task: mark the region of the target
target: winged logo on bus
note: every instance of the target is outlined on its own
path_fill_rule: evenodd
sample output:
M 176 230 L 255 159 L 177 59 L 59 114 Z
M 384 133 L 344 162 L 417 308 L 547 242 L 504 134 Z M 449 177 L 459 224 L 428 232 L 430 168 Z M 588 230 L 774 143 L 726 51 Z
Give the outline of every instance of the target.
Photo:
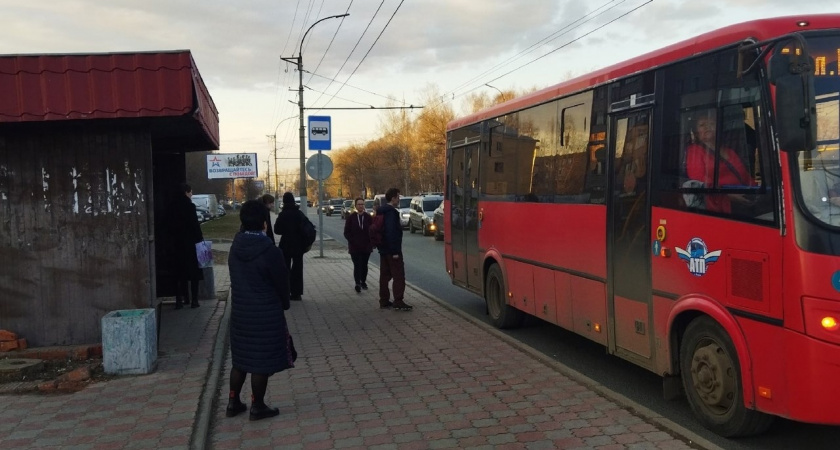
M 709 252 L 705 243 L 702 239 L 694 237 L 690 240 L 685 249 L 675 247 L 680 259 L 686 262 L 690 273 L 696 276 L 703 276 L 706 272 L 708 267 L 717 261 L 722 252 L 719 250 Z

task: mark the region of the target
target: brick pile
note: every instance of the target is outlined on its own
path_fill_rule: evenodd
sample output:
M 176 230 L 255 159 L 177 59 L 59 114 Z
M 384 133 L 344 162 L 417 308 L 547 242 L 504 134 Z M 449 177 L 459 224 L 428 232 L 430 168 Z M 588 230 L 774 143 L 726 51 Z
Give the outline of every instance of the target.
M 17 334 L 13 332 L 6 330 L 0 329 L 0 352 L 7 352 L 15 350 L 24 350 L 28 347 L 27 342 L 25 338 L 19 338 Z

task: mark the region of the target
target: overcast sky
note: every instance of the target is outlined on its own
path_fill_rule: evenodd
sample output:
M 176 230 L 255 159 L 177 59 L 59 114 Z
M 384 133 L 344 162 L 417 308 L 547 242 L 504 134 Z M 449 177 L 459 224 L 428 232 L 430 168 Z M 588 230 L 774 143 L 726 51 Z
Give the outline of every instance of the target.
M 541 88 L 720 27 L 757 18 L 813 13 L 837 12 L 824 0 L 355 0 L 0 0 L 0 54 L 121 52 L 189 49 L 220 113 L 221 152 L 258 152 L 261 165 L 268 159 L 272 141 L 266 136 L 276 134 L 281 168 L 298 168 L 298 128 L 297 115 L 298 72 L 279 58 L 297 56 L 303 32 L 320 18 L 347 13 L 347 18 L 326 20 L 311 29 L 302 48 L 306 107 L 338 107 L 422 105 L 431 87 L 446 97 L 458 115 L 463 113 L 462 99 L 469 92 L 498 93 L 484 83 L 505 90 Z M 382 111 L 306 110 L 305 115 L 331 115 L 333 148 L 364 142 L 378 135 Z

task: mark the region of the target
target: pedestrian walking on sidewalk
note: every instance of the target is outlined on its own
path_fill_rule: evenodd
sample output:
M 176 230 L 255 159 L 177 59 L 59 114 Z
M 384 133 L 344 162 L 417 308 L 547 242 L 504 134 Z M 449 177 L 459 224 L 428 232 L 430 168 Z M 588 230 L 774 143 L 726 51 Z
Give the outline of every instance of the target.
M 278 415 L 280 409 L 266 405 L 265 400 L 268 378 L 275 373 L 294 367 L 295 352 L 284 314 L 290 307 L 289 297 L 288 274 L 282 250 L 274 246 L 266 236 L 265 206 L 261 201 L 253 200 L 244 203 L 240 210 L 240 219 L 244 231 L 237 233 L 231 246 L 228 260 L 231 290 L 230 344 L 232 360 L 229 388 L 229 400 L 226 410 L 226 417 L 236 416 L 248 409 L 239 397 L 247 375 L 251 374 L 252 403 L 249 416 L 250 420 L 257 420 Z
M 203 236 L 197 216 L 196 206 L 191 202 L 192 190 L 190 185 L 182 182 L 169 208 L 168 227 L 170 231 L 173 270 L 176 280 L 176 298 L 175 309 L 180 309 L 188 302 L 193 309 L 199 307 L 198 298 L 198 283 L 204 276 L 199 266 L 196 249 L 196 244 L 203 241 Z
M 309 222 L 308 218 L 301 212 L 295 201 L 294 195 L 290 192 L 286 192 L 283 196 L 283 205 L 274 225 L 274 233 L 280 236 L 279 246 L 285 257 L 286 266 L 289 270 L 289 284 L 291 300 L 302 301 L 303 285 L 303 255 L 311 243 L 307 241 L 303 231 L 304 222 Z
M 344 228 L 344 236 L 348 242 L 348 248 L 353 264 L 353 270 L 355 285 L 354 289 L 358 294 L 362 289 L 367 290 L 368 288 L 366 281 L 368 273 L 368 266 L 370 255 L 373 249 L 369 235 L 369 231 L 372 221 L 372 217 L 365 209 L 365 200 L 360 197 L 355 199 L 355 211 L 347 217 Z
M 398 188 L 391 188 L 386 191 L 385 198 L 386 203 L 377 209 L 376 214 L 383 216 L 384 225 L 382 245 L 379 246 L 380 260 L 380 285 L 379 290 L 380 308 L 386 309 L 391 308 L 402 311 L 410 311 L 413 307 L 404 302 L 405 282 L 405 274 L 402 247 L 402 228 L 400 220 L 400 213 L 398 208 L 400 197 Z M 389 283 L 393 278 L 393 302 L 390 301 Z

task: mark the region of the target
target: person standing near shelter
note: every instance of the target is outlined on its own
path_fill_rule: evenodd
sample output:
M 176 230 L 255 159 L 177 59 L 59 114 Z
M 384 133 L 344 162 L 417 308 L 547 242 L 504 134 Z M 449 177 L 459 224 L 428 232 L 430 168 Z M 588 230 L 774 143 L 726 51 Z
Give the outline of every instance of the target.
M 376 211 L 377 215 L 382 215 L 384 224 L 382 245 L 379 246 L 380 260 L 380 285 L 379 290 L 380 308 L 385 309 L 391 308 L 401 311 L 410 311 L 414 308 L 404 302 L 405 282 L 405 275 L 403 255 L 401 246 L 402 242 L 402 227 L 400 221 L 399 203 L 400 197 L 398 188 L 391 188 L 386 191 L 385 198 L 386 203 L 380 206 Z M 390 301 L 389 283 L 393 278 L 393 302 Z
M 229 386 L 229 402 L 226 408 L 226 417 L 233 417 L 248 409 L 239 397 L 247 375 L 251 373 L 252 404 L 250 410 L 250 420 L 258 420 L 279 415 L 279 408 L 267 406 L 264 400 L 268 378 L 275 373 L 294 367 L 295 352 L 284 313 L 290 306 L 289 298 L 288 275 L 283 252 L 266 239 L 265 205 L 261 201 L 253 200 L 244 203 L 239 211 L 243 230 L 236 235 L 231 246 L 228 260 L 231 288 L 230 344 L 232 364 Z
M 280 236 L 279 246 L 285 257 L 286 266 L 289 270 L 289 276 L 290 300 L 302 301 L 303 285 L 303 255 L 309 245 L 303 233 L 303 221 L 309 222 L 308 218 L 301 212 L 295 201 L 294 195 L 290 192 L 286 192 L 283 196 L 283 205 L 274 225 L 274 233 Z
M 184 304 L 188 302 L 192 308 L 198 308 L 198 283 L 203 277 L 202 271 L 199 267 L 196 249 L 196 244 L 203 241 L 203 236 L 197 216 L 196 206 L 191 202 L 192 190 L 190 185 L 186 183 L 180 183 L 178 191 L 170 207 L 169 216 L 169 226 L 171 234 L 173 254 L 173 267 L 176 280 L 176 300 L 175 309 L 182 309 Z M 188 295 L 188 284 L 191 296 Z
M 355 285 L 354 289 L 359 294 L 362 289 L 367 290 L 366 277 L 367 279 L 369 258 L 373 248 L 370 240 L 369 233 L 370 226 L 372 222 L 372 217 L 365 209 L 365 200 L 360 197 L 355 199 L 355 211 L 346 218 L 344 229 L 344 236 L 348 242 L 348 248 L 353 264 L 353 270 Z

